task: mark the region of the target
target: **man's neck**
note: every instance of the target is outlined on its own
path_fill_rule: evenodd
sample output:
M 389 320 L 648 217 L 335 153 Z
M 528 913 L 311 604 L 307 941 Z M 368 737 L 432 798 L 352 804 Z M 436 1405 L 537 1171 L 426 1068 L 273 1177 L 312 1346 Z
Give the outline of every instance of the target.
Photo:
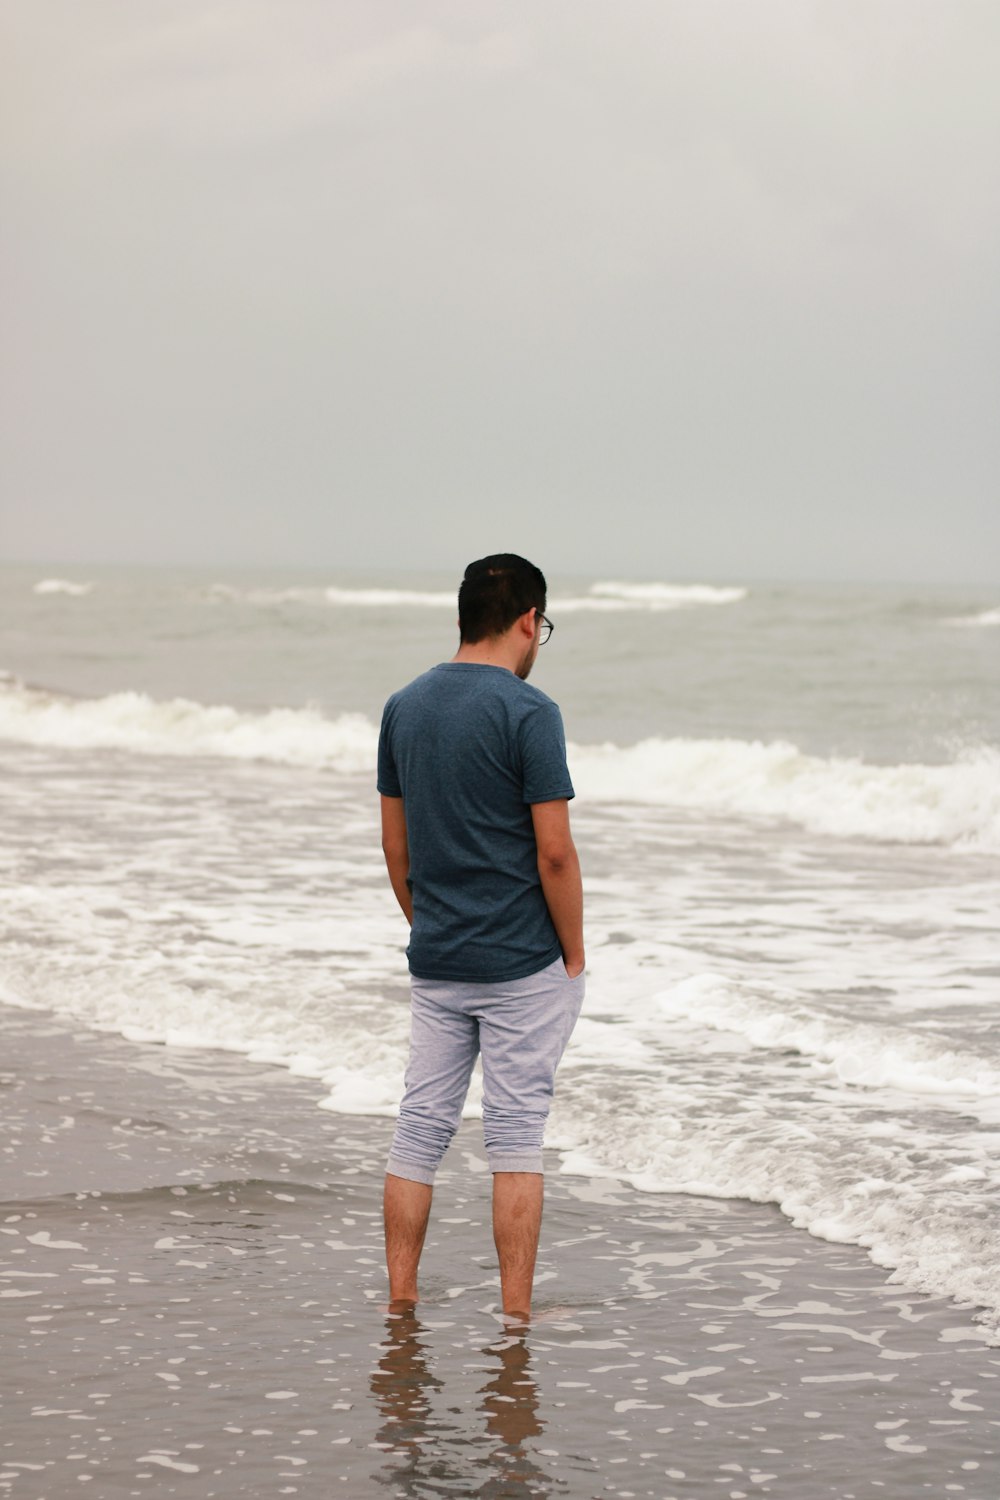
M 517 643 L 506 636 L 491 638 L 472 644 L 462 643 L 452 660 L 456 663 L 474 664 L 495 666 L 514 672 L 519 661 Z

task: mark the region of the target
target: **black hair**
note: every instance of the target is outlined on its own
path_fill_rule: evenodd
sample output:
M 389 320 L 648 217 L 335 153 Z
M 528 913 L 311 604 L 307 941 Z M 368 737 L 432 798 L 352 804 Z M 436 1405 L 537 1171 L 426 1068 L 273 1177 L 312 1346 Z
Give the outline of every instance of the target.
M 460 636 L 463 643 L 474 644 L 486 638 L 503 635 L 527 610 L 535 609 L 543 613 L 546 605 L 546 582 L 543 574 L 535 565 L 515 554 L 495 554 L 470 563 L 466 569 L 458 596 Z

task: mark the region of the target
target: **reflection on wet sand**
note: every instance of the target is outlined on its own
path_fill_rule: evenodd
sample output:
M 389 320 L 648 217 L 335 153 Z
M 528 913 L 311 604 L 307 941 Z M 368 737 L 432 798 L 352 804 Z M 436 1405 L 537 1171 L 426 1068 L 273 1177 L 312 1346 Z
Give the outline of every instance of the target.
M 484 1348 L 486 1383 L 479 1388 L 478 1414 L 485 1418 L 485 1431 L 458 1407 L 447 1408 L 451 1421 L 434 1413 L 434 1398 L 445 1386 L 429 1367 L 427 1333 L 412 1307 L 388 1312 L 381 1354 L 369 1384 L 383 1421 L 375 1439 L 387 1454 L 387 1464 L 379 1479 L 399 1495 L 412 1497 L 468 1493 L 470 1460 L 484 1475 L 474 1494 L 484 1500 L 522 1500 L 563 1487 L 542 1470 L 525 1451 L 524 1442 L 541 1434 L 545 1425 L 539 1414 L 539 1393 L 530 1368 L 531 1360 L 525 1329 L 507 1330 Z
M 483 1352 L 487 1359 L 497 1362 L 491 1377 L 479 1391 L 482 1398 L 480 1409 L 485 1416 L 487 1433 L 500 1441 L 489 1453 L 494 1471 L 477 1494 L 494 1500 L 520 1500 L 521 1496 L 551 1494 L 556 1486 L 551 1478 L 532 1461 L 522 1446 L 525 1440 L 539 1436 L 545 1425 L 539 1414 L 539 1392 L 530 1368 L 530 1352 L 523 1329 L 509 1332 L 488 1345 Z
M 370 1380 L 371 1390 L 384 1421 L 375 1439 L 392 1454 L 404 1457 L 409 1462 L 392 1468 L 391 1480 L 398 1485 L 410 1471 L 410 1460 L 415 1471 L 420 1459 L 420 1444 L 426 1441 L 430 1430 L 440 1436 L 442 1424 L 433 1419 L 431 1398 L 444 1384 L 429 1369 L 421 1336 L 424 1331 L 412 1308 L 389 1313 L 386 1318 L 386 1335 L 381 1356 Z

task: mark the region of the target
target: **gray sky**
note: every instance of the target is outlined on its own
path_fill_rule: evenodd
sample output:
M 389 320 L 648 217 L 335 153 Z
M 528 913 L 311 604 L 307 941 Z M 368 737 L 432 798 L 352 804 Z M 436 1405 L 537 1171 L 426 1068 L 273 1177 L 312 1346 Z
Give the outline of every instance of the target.
M 1000 582 L 1000 231 L 1000 5 L 972 0 L 419 0 L 0 0 L 3 339 L 1 556 L 13 559 L 447 568 L 499 547 L 531 553 L 550 571 L 615 572 L 654 578 L 840 578 Z

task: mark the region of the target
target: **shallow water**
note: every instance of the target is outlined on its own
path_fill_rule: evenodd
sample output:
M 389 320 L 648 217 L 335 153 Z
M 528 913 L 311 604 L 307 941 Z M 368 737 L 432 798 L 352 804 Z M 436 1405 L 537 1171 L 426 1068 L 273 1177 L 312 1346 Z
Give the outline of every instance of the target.
M 392 1124 L 317 1112 L 313 1085 L 231 1054 L 131 1043 L 24 1012 L 8 1015 L 1 1105 L 9 1148 L 0 1155 L 0 1316 L 6 1352 L 0 1490 L 50 1500 L 90 1483 L 99 1496 L 276 1494 L 425 1497 L 451 1495 L 609 1497 L 854 1500 L 875 1490 L 900 1500 L 920 1492 L 990 1500 L 1000 1480 L 1000 1432 L 994 1400 L 1000 1357 L 963 1309 L 889 1285 L 855 1247 L 826 1244 L 791 1229 L 774 1207 L 631 1191 L 623 1182 L 554 1175 L 548 1185 L 534 1325 L 526 1332 L 502 1326 L 488 1217 L 488 1179 L 474 1124 L 464 1128 L 437 1186 L 417 1316 L 387 1314 L 381 1244 L 380 1168 Z

